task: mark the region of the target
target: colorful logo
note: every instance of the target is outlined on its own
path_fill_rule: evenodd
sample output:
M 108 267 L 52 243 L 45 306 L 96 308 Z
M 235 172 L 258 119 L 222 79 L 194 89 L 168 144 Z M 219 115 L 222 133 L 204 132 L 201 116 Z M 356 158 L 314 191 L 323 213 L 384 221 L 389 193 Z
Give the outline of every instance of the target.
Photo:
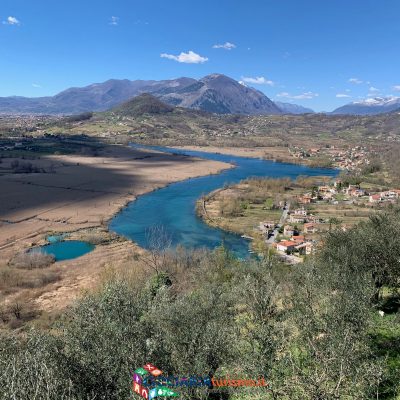
M 142 367 L 144 368 L 139 368 L 134 371 L 133 376 L 133 392 L 139 395 L 143 398 L 148 399 L 153 399 L 157 397 L 177 397 L 180 395 L 171 389 L 167 387 L 161 386 L 157 386 L 153 388 L 146 387 L 148 377 L 153 377 L 158 378 L 162 373 L 162 371 L 153 365 L 148 363 Z
M 170 376 L 162 376 L 162 371 L 152 364 L 148 363 L 142 367 L 137 369 L 133 373 L 133 392 L 146 399 L 153 399 L 157 397 L 179 397 L 178 393 L 171 389 L 171 387 L 180 387 L 191 388 L 206 387 L 210 390 L 215 389 L 220 390 L 227 387 L 269 387 L 269 383 L 262 377 L 255 379 L 233 379 L 229 377 L 222 377 L 218 378 L 206 376 L 192 376 L 188 377 Z

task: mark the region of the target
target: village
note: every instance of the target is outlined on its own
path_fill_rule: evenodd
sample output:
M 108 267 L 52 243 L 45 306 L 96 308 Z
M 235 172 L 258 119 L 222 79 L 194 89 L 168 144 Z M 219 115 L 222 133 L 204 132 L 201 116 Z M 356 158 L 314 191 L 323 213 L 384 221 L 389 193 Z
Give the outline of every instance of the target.
M 359 170 L 364 166 L 370 163 L 369 157 L 372 151 L 363 146 L 355 146 L 345 150 L 341 149 L 338 149 L 333 145 L 325 147 L 318 147 L 306 149 L 302 147 L 293 146 L 293 148 L 289 148 L 289 153 L 294 157 L 300 159 L 307 159 L 312 160 L 313 158 L 326 157 L 331 164 L 331 166 L 342 170 L 353 171 Z
M 393 189 L 377 192 L 371 192 L 356 185 L 344 185 L 339 178 L 327 185 L 319 186 L 308 192 L 298 196 L 295 202 L 298 207 L 290 210 L 290 203 L 280 202 L 279 207 L 282 211 L 282 216 L 279 222 L 269 220 L 260 222 L 258 228 L 261 232 L 267 245 L 274 250 L 288 262 L 293 264 L 304 261 L 304 256 L 313 254 L 321 241 L 321 235 L 335 227 L 345 230 L 349 229 L 354 223 L 366 218 L 373 212 L 379 211 L 382 207 L 396 203 L 400 196 L 400 189 Z M 343 208 L 360 210 L 351 223 L 343 223 L 342 219 L 338 218 L 339 214 L 330 214 L 325 212 L 331 205 L 335 210 Z

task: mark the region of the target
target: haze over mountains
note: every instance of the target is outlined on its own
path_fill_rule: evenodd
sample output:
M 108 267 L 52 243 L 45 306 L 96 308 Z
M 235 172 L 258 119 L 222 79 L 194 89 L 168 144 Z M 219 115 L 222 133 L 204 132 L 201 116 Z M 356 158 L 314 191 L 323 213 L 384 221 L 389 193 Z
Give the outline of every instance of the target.
M 297 114 L 316 113 L 311 108 L 307 108 L 297 104 L 280 102 L 275 100 L 275 104 L 281 109 L 283 113 L 288 114 Z

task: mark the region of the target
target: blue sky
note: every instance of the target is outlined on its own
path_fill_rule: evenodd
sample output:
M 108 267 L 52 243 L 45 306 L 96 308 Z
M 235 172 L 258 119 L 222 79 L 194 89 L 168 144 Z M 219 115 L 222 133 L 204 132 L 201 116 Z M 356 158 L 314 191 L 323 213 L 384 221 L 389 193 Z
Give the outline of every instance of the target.
M 2 0 L 0 6 L 0 96 L 20 95 L 25 96 L 38 96 L 53 95 L 71 86 L 82 86 L 112 78 L 143 79 L 165 79 L 183 76 L 198 78 L 213 72 L 223 73 L 257 88 L 275 100 L 293 102 L 311 107 L 318 111 L 331 110 L 345 103 L 370 96 L 400 95 L 400 0 L 211 0 L 115 0 L 111 1 L 73 0 Z

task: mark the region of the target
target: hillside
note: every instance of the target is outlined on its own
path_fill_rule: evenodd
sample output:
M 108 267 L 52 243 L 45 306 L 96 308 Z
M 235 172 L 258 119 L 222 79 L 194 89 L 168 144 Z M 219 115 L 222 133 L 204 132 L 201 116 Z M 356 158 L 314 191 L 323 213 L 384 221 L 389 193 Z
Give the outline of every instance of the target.
M 289 151 L 298 148 L 345 149 L 349 146 L 371 146 L 376 149 L 397 150 L 400 143 L 400 116 L 398 112 L 369 116 L 337 115 L 326 114 L 282 115 L 255 116 L 216 114 L 180 107 L 170 108 L 151 95 L 143 95 L 109 111 L 96 113 L 89 119 L 84 120 L 77 118 L 75 122 L 69 118 L 63 118 L 49 124 L 45 129 L 50 134 L 84 134 L 109 138 L 114 141 L 176 146 L 207 146 L 219 149 L 226 147 L 245 148 L 269 148 L 258 153 L 262 157 L 284 161 L 314 163 L 318 165 L 327 165 L 326 157 L 321 155 L 305 160 L 296 159 Z M 390 155 L 390 165 L 396 168 L 395 155 Z
M 130 116 L 134 117 L 139 116 L 146 114 L 164 114 L 172 112 L 175 108 L 164 103 L 155 97 L 149 94 L 144 93 L 110 110 L 117 115 L 126 116 Z
M 252 88 L 247 87 L 224 75 L 220 74 L 211 74 L 184 88 L 167 94 L 162 94 L 161 99 L 167 103 L 189 108 L 199 109 L 220 114 L 245 114 L 249 115 L 262 114 L 280 114 L 281 110 L 266 96 L 262 93 Z M 155 91 L 155 96 L 161 93 Z

